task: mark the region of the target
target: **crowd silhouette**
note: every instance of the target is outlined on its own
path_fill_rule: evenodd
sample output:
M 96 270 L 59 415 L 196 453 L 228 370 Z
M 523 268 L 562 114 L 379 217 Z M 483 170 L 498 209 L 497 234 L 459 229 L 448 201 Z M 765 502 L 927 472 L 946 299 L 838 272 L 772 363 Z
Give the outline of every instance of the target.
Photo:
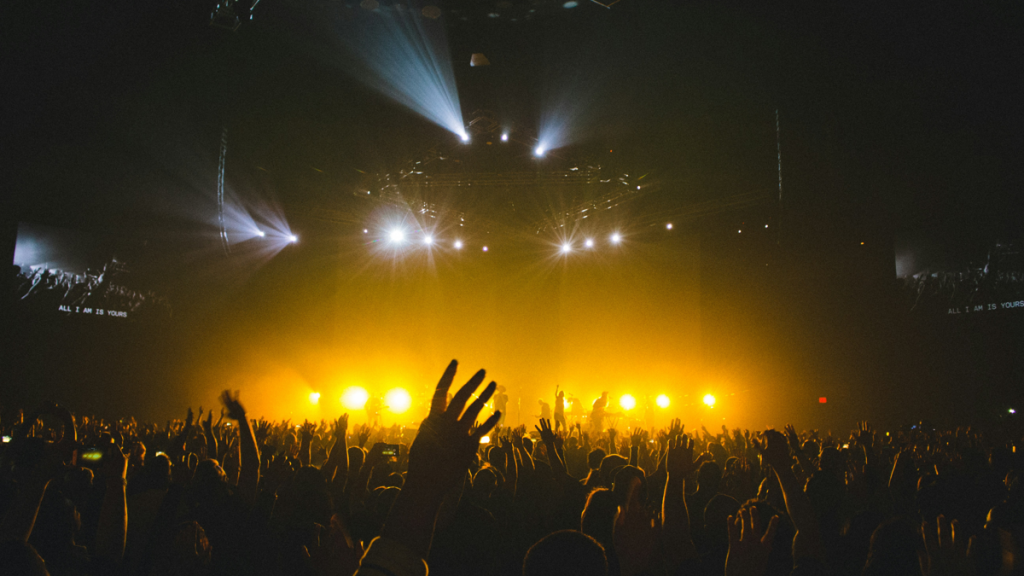
M 228 575 L 391 576 L 438 575 L 688 575 L 767 576 L 779 574 L 892 575 L 996 575 L 1022 572 L 1017 556 L 1024 520 L 1021 504 L 1019 437 L 968 428 L 876 431 L 864 421 L 849 436 L 785 427 L 760 431 L 688 429 L 678 420 L 659 430 L 589 430 L 541 419 L 533 430 L 499 426 L 501 415 L 483 410 L 497 388 L 481 370 L 452 392 L 458 363 L 451 362 L 436 387 L 428 417 L 416 428 L 349 425 L 347 413 L 331 422 L 273 422 L 249 417 L 237 393 L 223 392 L 219 417 L 212 408 L 161 424 L 73 416 L 67 408 L 53 404 L 0 423 L 5 440 L 0 451 L 0 574 Z

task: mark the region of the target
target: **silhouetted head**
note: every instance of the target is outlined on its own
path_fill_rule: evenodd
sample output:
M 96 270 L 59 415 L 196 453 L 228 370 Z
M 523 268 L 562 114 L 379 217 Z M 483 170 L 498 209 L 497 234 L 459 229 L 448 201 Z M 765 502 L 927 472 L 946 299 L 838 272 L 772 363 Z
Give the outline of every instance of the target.
M 920 575 L 921 570 L 919 553 L 923 552 L 923 539 L 916 525 L 905 519 L 893 519 L 878 526 L 872 535 L 868 557 L 863 570 L 863 576 Z
M 523 576 L 606 576 L 608 572 L 608 563 L 604 548 L 594 539 L 580 532 L 572 530 L 561 530 L 548 535 L 533 545 L 526 554 L 523 565 Z
M 606 453 L 603 449 L 597 448 L 590 452 L 588 456 L 588 465 L 590 469 L 596 469 L 600 468 L 602 461 L 606 457 Z
M 720 466 L 713 461 L 703 462 L 699 469 L 697 479 L 699 489 L 708 491 L 711 493 L 717 493 L 722 477 L 722 471 Z

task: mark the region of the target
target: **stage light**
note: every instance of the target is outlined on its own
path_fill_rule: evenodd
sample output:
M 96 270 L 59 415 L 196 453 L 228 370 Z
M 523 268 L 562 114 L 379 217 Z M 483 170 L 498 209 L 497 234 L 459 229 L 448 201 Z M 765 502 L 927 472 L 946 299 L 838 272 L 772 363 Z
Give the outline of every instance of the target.
M 612 244 L 618 244 L 621 242 L 622 238 L 620 234 L 616 232 L 611 235 L 610 239 Z
M 667 223 L 666 225 L 666 229 L 668 230 L 672 230 L 673 228 L 673 224 L 671 223 Z
M 534 151 L 534 155 L 538 157 L 543 157 L 546 151 L 546 150 L 542 145 L 538 145 L 535 149 Z
M 353 386 L 344 390 L 343 394 L 340 399 L 343 406 L 349 410 L 362 410 L 369 399 L 369 395 L 366 389 L 358 386 Z
M 571 405 L 570 401 L 567 399 L 563 397 L 562 403 L 563 401 L 563 409 L 569 409 Z
M 454 243 L 454 248 L 457 249 L 461 249 L 463 248 L 463 244 L 461 240 L 456 240 Z
M 636 401 L 634 397 L 630 394 L 626 394 L 621 397 L 619 402 L 621 407 L 625 410 L 632 410 L 636 405 Z
M 309 400 L 311 404 L 318 404 L 320 399 L 321 394 L 318 392 L 314 392 L 309 394 Z
M 572 248 L 571 244 L 567 242 L 568 243 L 564 243 L 561 247 L 561 252 L 566 254 L 570 252 L 571 252 Z
M 298 237 L 295 235 L 289 235 L 288 238 L 289 242 L 293 243 L 297 243 L 298 241 Z
M 460 135 L 460 137 L 463 143 L 467 143 L 470 141 L 470 137 L 467 132 L 466 134 L 465 132 Z
M 391 413 L 401 414 L 407 411 L 411 405 L 411 397 L 407 391 L 401 388 L 396 388 L 386 392 L 384 399 L 385 404 Z
M 820 404 L 824 404 L 827 403 L 827 397 L 819 397 L 819 402 Z
M 586 239 L 585 244 L 586 247 L 588 248 L 592 248 L 594 245 L 594 241 L 591 239 Z
M 716 402 L 716 398 L 711 394 L 706 394 L 703 398 L 703 403 L 709 407 L 713 407 Z
M 403 230 L 397 228 L 390 231 L 389 236 L 390 241 L 397 244 L 403 242 L 405 238 L 405 234 Z
M 363 233 L 366 234 L 368 233 L 368 229 L 363 229 Z
M 1015 414 L 1016 412 L 1014 408 L 1010 408 L 1008 411 L 1009 414 Z
M 486 444 L 490 443 L 491 440 L 489 436 L 485 435 L 486 436 L 482 436 L 480 440 L 480 444 Z
M 575 0 L 569 0 L 563 4 L 563 8 L 567 9 L 571 9 L 577 7 L 579 3 Z
M 488 252 L 488 246 L 483 246 L 481 251 Z
M 501 136 L 501 140 L 502 142 L 506 142 L 509 140 L 509 136 L 508 133 L 503 133 Z
M 666 395 L 662 394 L 656 397 L 656 405 L 661 408 L 665 408 L 669 407 L 670 403 L 670 398 Z
M 256 230 L 256 235 L 260 237 L 265 237 L 266 235 L 266 233 L 264 231 L 260 230 Z
M 433 243 L 433 239 L 431 236 L 427 236 L 423 238 L 423 243 L 429 246 Z

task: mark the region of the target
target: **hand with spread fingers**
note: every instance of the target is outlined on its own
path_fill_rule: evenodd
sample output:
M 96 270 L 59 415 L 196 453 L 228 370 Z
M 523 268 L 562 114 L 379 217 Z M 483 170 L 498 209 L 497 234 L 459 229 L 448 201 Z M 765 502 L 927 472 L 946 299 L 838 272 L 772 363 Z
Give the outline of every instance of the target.
M 494 413 L 482 424 L 473 428 L 479 414 L 496 389 L 496 383 L 490 382 L 475 400 L 466 407 L 472 395 L 485 379 L 485 370 L 480 370 L 463 386 L 456 392 L 448 405 L 447 393 L 453 383 L 458 363 L 453 360 L 442 376 L 434 392 L 429 415 L 420 426 L 419 432 L 410 449 L 408 470 L 409 482 L 442 494 L 462 479 L 480 443 L 480 438 L 488 433 L 498 422 L 501 413 Z
M 477 417 L 496 389 L 496 383 L 490 382 L 473 402 L 469 402 L 473 394 L 484 381 L 485 371 L 480 370 L 448 400 L 448 391 L 454 380 L 458 364 L 454 359 L 446 369 L 435 389 L 429 415 L 422 423 L 408 454 L 408 479 L 395 501 L 382 532 L 382 538 L 399 544 L 423 558 L 428 556 L 437 515 L 445 495 L 458 489 L 465 477 L 483 436 L 489 433 L 500 419 L 500 412 L 496 412 L 476 427 Z M 363 566 L 373 562 L 373 548 L 363 560 Z

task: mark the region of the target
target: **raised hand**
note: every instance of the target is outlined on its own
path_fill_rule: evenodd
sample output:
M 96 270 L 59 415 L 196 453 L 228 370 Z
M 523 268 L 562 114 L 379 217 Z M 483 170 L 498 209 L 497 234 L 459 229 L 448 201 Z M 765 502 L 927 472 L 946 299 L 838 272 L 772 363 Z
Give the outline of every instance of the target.
M 551 428 L 550 420 L 542 418 L 539 421 L 539 427 L 535 426 L 535 428 L 540 436 L 541 440 L 547 444 L 548 443 L 554 444 L 555 439 L 555 435 Z
M 301 436 L 303 443 L 307 443 L 311 442 L 315 434 L 317 426 L 315 422 L 310 422 L 306 419 L 300 429 Z
M 866 448 L 871 448 L 874 442 L 875 434 L 871 427 L 867 421 L 858 422 L 858 428 L 856 438 L 857 443 Z
M 631 448 L 637 448 L 643 444 L 643 437 L 644 433 L 643 429 L 639 428 L 635 428 L 632 432 L 630 436 Z
M 246 422 L 246 413 L 244 407 L 240 404 L 238 390 L 233 397 L 229 390 L 224 390 L 220 399 L 227 413 L 228 417 L 239 422 Z M 189 421 L 191 421 L 191 408 L 189 411 Z
M 791 424 L 787 424 L 784 429 L 786 438 L 791 449 L 795 452 L 800 452 L 801 448 L 799 437 L 793 425 Z
M 336 438 L 343 438 L 346 436 L 347 432 L 349 417 L 347 412 L 340 417 L 336 420 L 334 433 Z
M 368 424 L 361 425 L 362 426 L 357 434 L 358 446 L 363 447 L 369 439 L 371 433 L 370 428 Z
M 666 467 L 669 477 L 684 478 L 697 469 L 707 458 L 707 454 L 702 454 L 695 459 L 693 455 L 695 443 L 694 440 L 686 435 L 670 440 L 667 455 Z
M 772 516 L 766 529 L 762 535 L 759 517 L 748 508 L 742 508 L 736 517 L 728 516 L 727 525 L 729 536 L 729 547 L 726 559 L 725 576 L 760 576 L 764 574 L 768 559 L 771 552 L 777 525 L 779 520 L 778 516 Z
M 923 522 L 922 527 L 927 555 L 927 568 L 925 572 L 926 576 L 935 576 L 969 574 L 974 572 L 967 558 L 968 544 L 965 537 L 959 534 L 958 521 L 948 522 L 944 516 L 939 515 L 934 525 L 928 522 Z
M 203 428 L 204 432 L 208 435 L 212 435 L 212 430 L 213 424 L 212 422 L 213 412 L 212 408 L 207 414 L 207 419 L 203 423 Z
M 185 426 L 187 427 L 191 427 L 193 423 L 194 416 L 191 407 L 188 407 L 185 422 Z
M 485 370 L 480 370 L 453 396 L 449 406 L 447 399 L 447 393 L 453 382 L 458 364 L 453 360 L 440 379 L 433 396 L 429 415 L 423 422 L 409 453 L 409 479 L 441 495 L 462 479 L 479 445 L 480 438 L 488 433 L 500 419 L 500 413 L 494 413 L 486 421 L 471 432 L 473 426 L 479 414 L 496 389 L 496 383 L 492 382 L 486 386 L 478 398 L 467 407 L 467 402 L 484 380 Z
M 269 437 L 271 429 L 271 425 L 269 421 L 261 418 L 256 424 L 254 428 L 254 434 L 257 440 L 261 444 L 265 444 L 267 438 Z

